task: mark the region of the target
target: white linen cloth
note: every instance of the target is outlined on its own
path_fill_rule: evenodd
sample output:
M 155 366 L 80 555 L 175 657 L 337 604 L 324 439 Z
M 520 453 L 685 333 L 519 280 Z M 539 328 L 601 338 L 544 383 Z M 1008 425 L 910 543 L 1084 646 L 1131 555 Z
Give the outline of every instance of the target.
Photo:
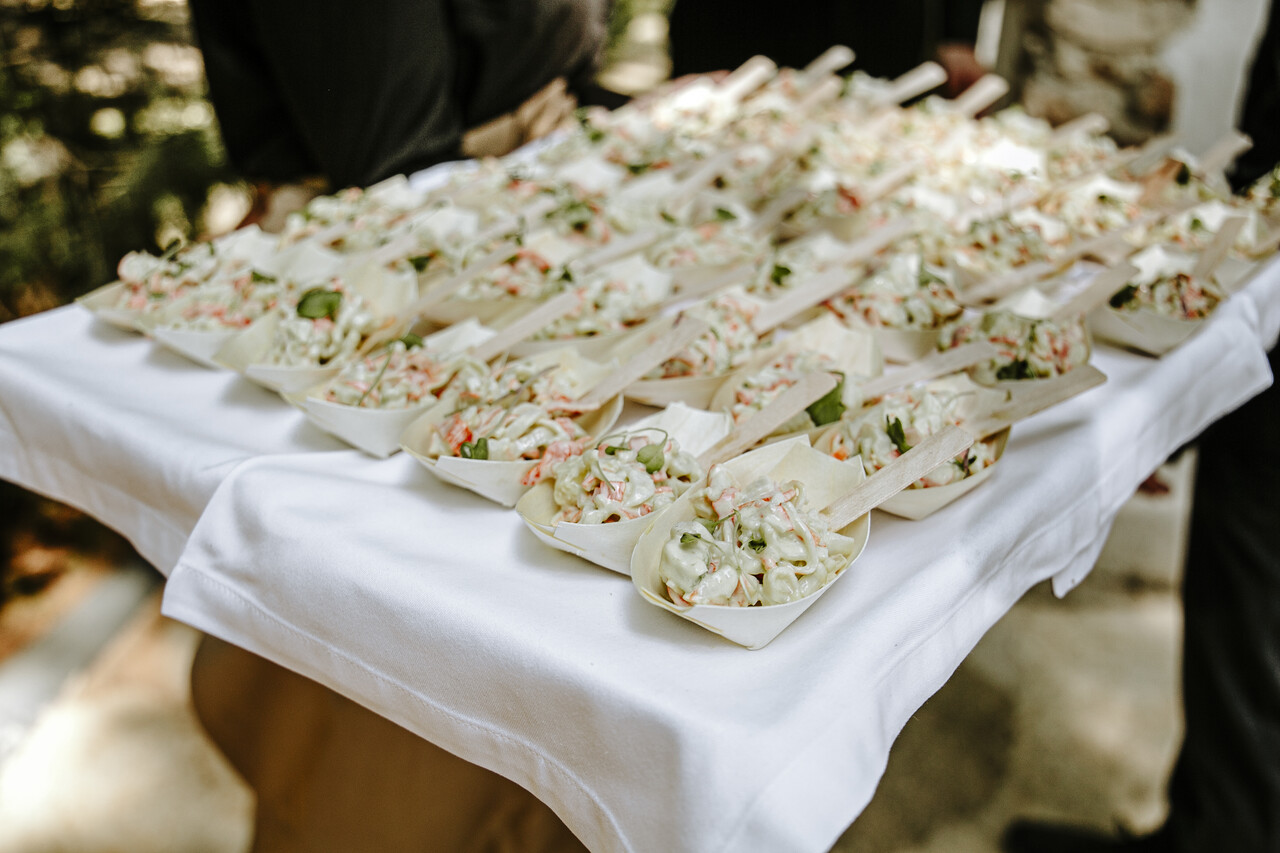
M 1280 322 L 1280 265 L 1273 263 L 1184 346 L 1159 361 L 1100 347 L 1094 361 L 1111 378 L 1107 384 L 1018 426 L 990 482 L 927 520 L 913 523 L 876 514 L 865 554 L 804 616 L 764 650 L 746 651 L 640 600 L 628 580 L 541 545 L 513 513 L 437 481 L 404 456 L 378 462 L 326 440 L 297 413 L 235 377 L 197 368 L 65 309 L 0 329 L 0 475 L 82 507 L 124 531 L 149 558 L 177 563 L 165 591 L 165 613 L 309 676 L 470 761 L 510 777 L 543 798 L 593 850 L 825 850 L 869 801 L 902 725 L 947 679 L 986 630 L 1032 585 L 1051 576 L 1061 594 L 1088 573 L 1118 507 L 1168 453 L 1271 381 L 1265 355 Z M 180 558 L 174 546 L 195 525 Z

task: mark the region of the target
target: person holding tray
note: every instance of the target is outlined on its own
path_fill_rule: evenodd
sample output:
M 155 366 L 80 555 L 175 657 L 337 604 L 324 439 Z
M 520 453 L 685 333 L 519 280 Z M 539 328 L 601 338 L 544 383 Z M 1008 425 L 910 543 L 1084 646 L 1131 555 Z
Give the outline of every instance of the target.
M 556 127 L 576 106 L 575 94 L 599 92 L 591 84 L 605 36 L 607 0 L 523 0 L 399 2 L 380 0 L 356 8 L 330 0 L 257 3 L 247 0 L 192 0 L 190 6 L 197 39 L 203 52 L 209 90 L 231 164 L 262 186 L 294 185 L 294 208 L 320 192 L 370 184 L 452 159 L 501 154 Z

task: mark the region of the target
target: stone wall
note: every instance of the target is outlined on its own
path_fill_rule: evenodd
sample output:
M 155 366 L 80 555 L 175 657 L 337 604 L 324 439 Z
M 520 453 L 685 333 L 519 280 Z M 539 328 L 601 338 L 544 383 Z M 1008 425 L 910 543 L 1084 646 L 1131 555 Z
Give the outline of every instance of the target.
M 1191 20 L 1196 0 L 1041 0 L 1037 4 L 1029 1 L 1022 41 L 1022 100 L 1028 112 L 1058 123 L 1088 112 L 1099 112 L 1111 122 L 1111 134 L 1124 144 L 1139 142 L 1169 129 L 1175 101 L 1175 82 L 1160 57 L 1168 40 Z

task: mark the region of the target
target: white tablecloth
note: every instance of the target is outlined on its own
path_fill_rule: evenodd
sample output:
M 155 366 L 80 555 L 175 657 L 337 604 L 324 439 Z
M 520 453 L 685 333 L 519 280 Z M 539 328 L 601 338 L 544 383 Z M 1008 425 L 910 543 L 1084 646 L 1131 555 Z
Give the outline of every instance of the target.
M 165 613 L 322 682 L 452 752 L 516 780 L 550 804 L 592 850 L 825 850 L 870 800 L 895 737 L 911 714 L 943 684 L 987 629 L 1031 586 L 1049 577 L 1063 593 L 1088 573 L 1118 507 L 1169 452 L 1270 383 L 1265 355 L 1280 326 L 1280 265 L 1273 263 L 1184 347 L 1158 361 L 1104 348 L 1094 354 L 1109 383 L 1019 426 L 990 483 L 924 522 L 908 522 L 876 514 L 864 556 L 801 619 L 764 650 L 749 652 L 641 601 L 627 579 L 544 547 L 511 512 L 436 481 L 407 457 L 375 461 L 322 435 L 284 403 L 236 377 L 199 368 L 70 307 L 0 327 L 0 476 L 85 509 L 125 533 L 168 579 Z

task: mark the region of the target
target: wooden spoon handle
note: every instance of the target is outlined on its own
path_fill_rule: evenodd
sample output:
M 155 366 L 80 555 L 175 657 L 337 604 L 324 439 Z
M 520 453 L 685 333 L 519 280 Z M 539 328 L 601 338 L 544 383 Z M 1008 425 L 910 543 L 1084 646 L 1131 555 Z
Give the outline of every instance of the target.
M 984 415 L 972 419 L 964 424 L 964 429 L 980 439 L 993 434 L 1013 424 L 1104 383 L 1108 377 L 1092 365 L 1082 365 L 1061 376 L 1052 379 L 1036 380 L 1029 383 L 1032 387 L 1012 392 L 1011 400 Z
M 852 491 L 826 508 L 825 514 L 833 530 L 840 530 L 933 470 L 968 449 L 976 440 L 973 435 L 956 426 L 949 427 L 928 437 L 869 477 Z
M 698 462 L 704 469 L 735 457 L 770 435 L 787 421 L 834 389 L 838 381 L 835 375 L 825 372 L 815 372 L 807 375 L 768 403 L 759 411 L 739 424 L 726 436 L 698 457 Z

